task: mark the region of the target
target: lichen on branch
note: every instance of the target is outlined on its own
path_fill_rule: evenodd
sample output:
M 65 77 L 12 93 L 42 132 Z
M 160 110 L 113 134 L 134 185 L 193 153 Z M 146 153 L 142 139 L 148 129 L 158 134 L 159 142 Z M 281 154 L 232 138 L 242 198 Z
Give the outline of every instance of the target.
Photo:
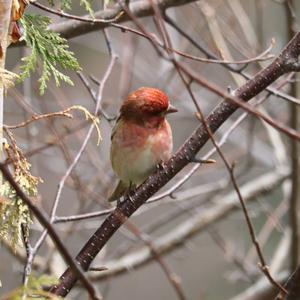
M 18 197 L 15 191 L 7 181 L 1 185 L 0 190 L 1 197 L 2 200 L 0 204 L 0 239 L 5 239 L 9 240 L 12 247 L 14 249 L 18 246 L 23 246 L 23 239 L 28 237 L 29 233 L 29 228 L 32 223 L 31 213 L 28 207 L 19 196 Z M 21 150 L 17 145 L 12 133 L 6 130 L 9 143 L 5 143 L 4 149 L 8 157 L 12 162 L 14 171 L 14 178 L 28 195 L 32 197 L 36 196 L 38 191 L 37 187 L 40 182 L 42 182 L 41 178 L 33 176 L 30 171 L 31 167 L 30 163 L 26 159 Z

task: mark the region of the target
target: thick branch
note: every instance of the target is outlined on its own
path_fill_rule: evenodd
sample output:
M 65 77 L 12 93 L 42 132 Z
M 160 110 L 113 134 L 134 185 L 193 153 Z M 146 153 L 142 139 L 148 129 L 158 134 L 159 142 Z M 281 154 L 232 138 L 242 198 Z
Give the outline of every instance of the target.
M 198 234 L 212 224 L 222 219 L 240 208 L 237 204 L 237 199 L 236 192 L 234 191 L 225 196 L 212 199 L 212 204 L 206 206 L 197 213 L 192 216 L 186 221 L 180 224 L 169 232 L 153 241 L 153 244 L 157 252 L 161 255 L 169 252 L 178 247 L 183 246 L 185 241 L 196 234 Z M 129 269 L 137 268 L 150 261 L 153 257 L 151 252 L 147 246 L 145 246 L 133 252 L 121 257 L 120 259 L 109 261 L 104 264 L 108 269 L 90 278 L 94 280 L 101 280 L 109 277 L 113 275 L 121 274 Z M 287 177 L 290 171 L 281 169 L 278 173 L 271 172 L 260 176 L 251 182 L 247 182 L 241 189 L 244 201 L 250 202 L 268 193 L 281 184 Z
M 58 32 L 64 37 L 68 39 L 82 35 L 90 32 L 95 31 L 101 30 L 116 23 L 120 23 L 132 20 L 126 13 L 121 16 L 114 23 L 108 22 L 87 22 L 75 20 L 69 20 L 62 22 L 56 23 L 50 26 L 50 29 L 56 32 Z M 130 10 L 132 14 L 136 17 L 145 17 L 154 15 L 153 8 L 150 1 L 146 0 L 140 0 L 142 1 L 137 1 L 130 4 Z M 158 0 L 158 6 L 163 10 L 173 7 L 181 6 L 189 3 L 196 2 L 196 0 Z M 95 12 L 95 19 L 108 20 L 113 18 L 119 14 L 120 10 L 119 6 L 114 7 L 116 8 Z M 82 19 L 92 20 L 91 19 L 90 15 L 82 16 Z
M 205 144 L 209 138 L 209 134 L 202 123 L 192 134 L 172 158 L 162 168 L 158 170 L 143 183 L 130 198 L 126 198 L 123 202 L 119 204 L 116 208 L 106 219 L 99 228 L 92 236 L 76 257 L 76 259 L 83 269 L 87 270 L 95 257 L 111 237 L 126 220 L 150 197 L 155 193 L 188 164 L 190 163 L 198 152 Z M 276 59 L 267 67 L 260 72 L 234 92 L 234 96 L 244 101 L 248 101 L 262 91 L 269 85 L 285 73 L 296 69 L 297 65 L 298 56 L 300 52 L 300 33 L 297 33 L 295 36 Z M 206 121 L 211 131 L 214 132 L 238 109 L 239 105 L 225 100 L 209 114 Z M 68 292 L 75 284 L 77 280 L 77 276 L 71 268 L 68 268 L 65 273 L 61 276 L 61 283 L 50 290 L 59 296 L 66 296 Z

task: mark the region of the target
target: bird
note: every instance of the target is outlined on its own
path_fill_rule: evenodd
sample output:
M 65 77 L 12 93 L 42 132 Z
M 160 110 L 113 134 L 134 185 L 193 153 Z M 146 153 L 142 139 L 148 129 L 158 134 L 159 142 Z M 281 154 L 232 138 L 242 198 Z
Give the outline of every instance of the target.
M 112 131 L 111 139 L 110 158 L 112 167 L 119 180 L 117 185 L 111 195 L 109 196 L 108 201 L 115 201 L 126 195 L 136 187 L 145 181 L 156 169 L 160 164 L 169 160 L 172 154 L 173 146 L 173 142 L 172 131 L 169 123 L 166 118 L 166 115 L 177 112 L 177 109 L 171 105 L 168 97 L 164 92 L 156 88 L 148 87 L 142 87 L 129 94 L 123 103 L 120 109 L 120 113 L 116 123 Z

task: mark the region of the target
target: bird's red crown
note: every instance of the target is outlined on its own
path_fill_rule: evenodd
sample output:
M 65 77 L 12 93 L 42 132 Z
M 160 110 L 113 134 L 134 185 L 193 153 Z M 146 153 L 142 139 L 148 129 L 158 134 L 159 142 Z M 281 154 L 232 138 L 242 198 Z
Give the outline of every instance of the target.
M 121 115 L 142 114 L 146 114 L 155 115 L 163 112 L 168 110 L 169 104 L 169 100 L 167 95 L 159 89 L 147 87 L 142 87 L 129 95 L 123 104 L 121 108 Z

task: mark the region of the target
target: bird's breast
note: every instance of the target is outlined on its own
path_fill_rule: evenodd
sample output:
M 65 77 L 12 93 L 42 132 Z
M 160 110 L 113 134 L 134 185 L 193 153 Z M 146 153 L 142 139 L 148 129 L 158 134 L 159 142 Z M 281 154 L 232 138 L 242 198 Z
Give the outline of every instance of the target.
M 131 182 L 137 184 L 137 185 L 141 183 L 154 171 L 157 164 L 170 158 L 173 146 L 171 127 L 165 119 L 161 125 L 156 128 L 147 128 L 134 124 L 128 123 L 120 119 L 113 133 L 111 149 L 111 155 L 112 167 L 120 179 L 124 182 L 128 184 Z

